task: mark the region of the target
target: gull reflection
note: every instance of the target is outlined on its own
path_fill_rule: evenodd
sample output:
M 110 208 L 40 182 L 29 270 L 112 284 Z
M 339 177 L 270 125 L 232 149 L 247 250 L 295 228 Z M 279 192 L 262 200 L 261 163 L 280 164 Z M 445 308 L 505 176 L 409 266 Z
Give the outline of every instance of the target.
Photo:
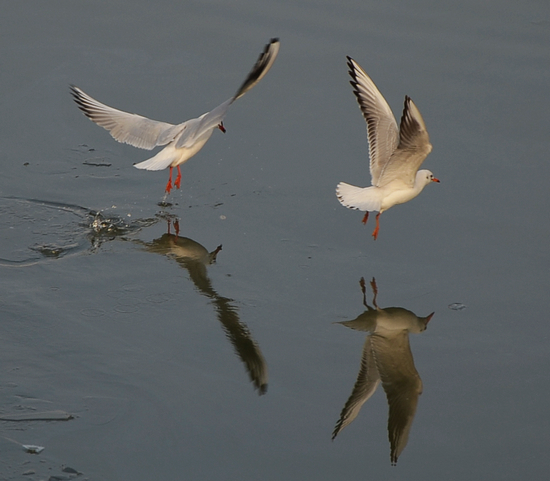
M 360 283 L 363 295 L 363 303 L 367 310 L 353 320 L 338 323 L 355 330 L 369 332 L 364 344 L 359 373 L 352 392 L 341 413 L 332 435 L 333 441 L 341 430 L 355 419 L 364 403 L 371 397 L 381 382 L 386 395 L 389 406 L 388 433 L 390 445 L 390 464 L 395 465 L 407 442 L 417 407 L 418 398 L 422 391 L 422 381 L 415 367 L 409 343 L 409 333 L 419 333 L 425 330 L 434 313 L 424 317 L 419 317 L 407 309 L 397 307 L 381 308 L 377 305 L 377 288 L 375 278 L 370 283 L 373 293 L 372 307 L 366 303 L 365 280 L 361 278 Z
M 237 354 L 244 364 L 254 386 L 260 395 L 265 394 L 267 390 L 267 365 L 258 345 L 253 339 L 247 326 L 240 319 L 236 308 L 231 304 L 232 300 L 219 295 L 213 287 L 207 273 L 207 266 L 215 262 L 218 254 L 223 248 L 220 244 L 212 253 L 195 241 L 189 238 L 179 236 L 179 222 L 174 221 L 175 234 L 171 234 L 170 219 L 168 225 L 168 232 L 159 238 L 149 242 L 140 242 L 147 251 L 167 256 L 174 259 L 179 265 L 187 270 L 191 279 L 199 292 L 211 300 L 227 337 L 233 346 Z

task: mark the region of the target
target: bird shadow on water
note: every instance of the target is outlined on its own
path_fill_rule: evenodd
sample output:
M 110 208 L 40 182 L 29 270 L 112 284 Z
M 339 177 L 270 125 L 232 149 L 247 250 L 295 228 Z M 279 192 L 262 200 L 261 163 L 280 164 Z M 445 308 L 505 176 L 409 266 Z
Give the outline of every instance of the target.
M 259 346 L 253 338 L 247 325 L 241 321 L 237 309 L 233 304 L 233 300 L 220 295 L 213 287 L 207 272 L 207 266 L 216 262 L 217 255 L 222 249 L 221 245 L 210 252 L 203 246 L 194 240 L 179 235 L 179 222 L 167 215 L 166 219 L 168 224 L 167 232 L 160 237 L 149 242 L 136 239 L 131 241 L 141 246 L 145 251 L 162 255 L 174 260 L 181 267 L 188 271 L 190 278 L 198 292 L 210 300 L 213 305 L 226 336 L 232 345 L 237 355 L 243 363 L 256 391 L 260 396 L 267 392 L 268 380 L 267 365 Z M 170 232 L 173 226 L 174 233 Z
M 364 278 L 360 278 L 360 284 L 363 296 L 363 304 L 367 309 L 355 319 L 337 323 L 357 331 L 368 332 L 363 349 L 359 373 L 351 394 L 342 410 L 332 434 L 332 440 L 356 418 L 363 405 L 374 393 L 381 382 L 386 395 L 389 407 L 388 426 L 388 434 L 390 445 L 390 460 L 392 465 L 396 465 L 398 458 L 406 446 L 416 411 L 419 397 L 423 388 L 421 379 L 415 367 L 409 341 L 409 333 L 420 333 L 425 331 L 434 313 L 424 317 L 419 317 L 409 310 L 399 307 L 380 308 L 377 304 L 378 289 L 374 277 L 370 283 L 373 294 L 372 307 L 366 302 L 366 288 Z
M 0 233 L 3 240 L 0 250 L 0 266 L 17 267 L 24 267 L 85 252 L 97 252 L 104 243 L 137 233 L 142 229 L 158 222 L 159 218 L 140 219 L 132 220 L 74 205 L 41 200 L 12 197 L 0 197 L 0 214 L 3 220 Z

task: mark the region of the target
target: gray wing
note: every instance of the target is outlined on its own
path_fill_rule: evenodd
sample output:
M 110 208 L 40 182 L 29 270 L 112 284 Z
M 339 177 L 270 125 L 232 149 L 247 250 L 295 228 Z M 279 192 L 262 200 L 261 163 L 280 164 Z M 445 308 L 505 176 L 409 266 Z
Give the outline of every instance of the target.
M 351 84 L 363 115 L 367 123 L 367 131 L 369 144 L 370 164 L 370 171 L 373 185 L 378 186 L 381 173 L 387 163 L 397 147 L 399 140 L 399 132 L 395 118 L 388 104 L 371 79 L 365 72 L 351 57 L 347 57 L 350 77 L 352 77 Z
M 341 412 L 340 417 L 332 433 L 332 439 L 334 440 L 340 431 L 352 422 L 358 414 L 362 406 L 372 395 L 376 390 L 380 382 L 380 378 L 378 373 L 372 351 L 371 336 L 367 336 L 364 346 L 361 361 L 360 370 L 355 384 L 351 394 Z
M 407 444 L 410 431 L 417 408 L 418 398 L 422 391 L 422 382 L 415 367 L 409 343 L 408 331 L 404 330 L 388 336 L 376 334 L 372 335 L 373 350 L 376 363 L 389 406 L 388 433 L 391 452 L 391 463 L 395 464 L 399 456 Z
M 198 118 L 199 122 L 196 127 L 183 133 L 177 142 L 176 147 L 188 147 L 194 144 L 196 140 L 212 129 L 216 128 L 223 120 L 230 105 L 252 88 L 262 79 L 272 66 L 278 54 L 280 43 L 277 38 L 273 38 L 265 47 L 249 74 L 235 95 L 211 111 Z
M 157 146 L 165 145 L 174 140 L 177 134 L 186 128 L 186 124 L 175 125 L 149 119 L 145 117 L 115 109 L 97 101 L 77 87 L 71 84 L 71 93 L 78 106 L 89 119 L 110 132 L 111 136 L 116 140 L 140 148 L 150 150 Z
M 411 186 L 414 184 L 416 174 L 422 163 L 429 153 L 431 152 L 432 148 L 424 121 L 418 109 L 410 97 L 406 96 L 400 124 L 399 141 L 397 148 L 380 173 L 378 181 L 379 186 L 383 186 L 397 179 Z

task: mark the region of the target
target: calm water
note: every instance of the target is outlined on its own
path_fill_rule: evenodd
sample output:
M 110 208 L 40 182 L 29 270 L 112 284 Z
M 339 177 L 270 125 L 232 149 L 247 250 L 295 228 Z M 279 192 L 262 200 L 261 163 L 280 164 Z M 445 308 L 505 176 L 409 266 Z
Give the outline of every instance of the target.
M 550 368 L 550 325 L 547 318 L 549 274 L 548 126 L 550 65 L 550 9 L 546 2 L 363 2 L 211 2 L 7 2 L 0 17 L 0 133 L 2 143 L 0 280 L 0 479 L 40 480 L 77 471 L 90 480 L 196 479 L 200 480 L 545 479 L 548 471 Z M 345 55 L 351 55 L 366 69 L 399 117 L 404 96 L 410 94 L 424 116 L 434 149 L 424 164 L 443 182 L 427 187 L 417 199 L 383 214 L 378 241 L 371 240 L 372 225 L 361 225 L 362 214 L 340 207 L 333 192 L 338 181 L 369 184 L 365 126 L 348 83 Z M 131 165 L 150 157 L 149 152 L 118 143 L 78 112 L 67 87 L 72 82 L 108 105 L 174 123 L 202 114 L 233 95 L 264 45 L 273 35 L 281 38 L 281 51 L 274 66 L 257 87 L 233 105 L 225 121 L 227 135 L 216 132 L 201 152 L 182 167 L 182 188 L 167 199 L 171 205 L 160 207 L 168 172 L 141 172 Z M 435 312 L 424 332 L 396 338 L 386 332 L 384 356 L 395 361 L 378 388 L 332 442 L 331 437 L 349 398 L 360 390 L 370 333 L 341 324 L 369 314 L 373 306 L 372 278 L 376 279 L 378 307 L 423 318 Z M 391 466 L 386 394 L 408 385 L 408 416 L 414 419 L 396 466 Z M 37 456 L 24 451 L 28 444 L 46 448 Z M 366 279 L 364 305 L 360 279 Z

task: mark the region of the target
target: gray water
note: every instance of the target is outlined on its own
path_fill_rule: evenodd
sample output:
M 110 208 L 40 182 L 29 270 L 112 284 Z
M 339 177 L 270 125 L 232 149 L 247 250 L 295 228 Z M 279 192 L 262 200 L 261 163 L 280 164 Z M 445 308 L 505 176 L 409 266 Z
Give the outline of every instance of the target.
M 1 140 L 0 221 L 0 479 L 38 480 L 58 476 L 95 480 L 305 480 L 363 479 L 484 480 L 546 479 L 549 468 L 550 325 L 547 314 L 550 263 L 548 209 L 549 148 L 550 8 L 546 1 L 385 2 L 345 1 L 74 2 L 58 1 L 3 2 L 0 18 L 0 136 Z M 373 220 L 363 227 L 361 213 L 341 208 L 333 192 L 338 181 L 369 185 L 366 128 L 348 82 L 345 55 L 351 55 L 369 73 L 399 118 L 405 94 L 412 97 L 426 121 L 434 149 L 424 163 L 442 182 L 427 187 L 418 198 L 382 214 L 379 240 L 372 241 Z M 275 35 L 281 38 L 280 55 L 265 79 L 232 106 L 225 120 L 226 135 L 216 131 L 204 149 L 182 167 L 183 185 L 163 202 L 167 171 L 145 172 L 132 167 L 151 153 L 118 143 L 82 115 L 70 98 L 68 85 L 73 83 L 106 104 L 174 124 L 202 114 L 233 95 L 267 41 Z M 380 387 L 332 442 L 331 436 L 358 377 L 366 334 L 340 325 L 365 313 L 360 278 L 367 280 L 366 303 L 373 306 L 369 282 L 375 277 L 380 308 L 402 308 L 421 318 L 435 312 L 425 332 L 408 336 L 413 367 L 422 383 L 410 434 L 395 466 L 391 466 L 387 398 Z M 44 447 L 40 454 L 28 453 L 27 445 Z M 215 263 L 207 256 L 222 244 Z

